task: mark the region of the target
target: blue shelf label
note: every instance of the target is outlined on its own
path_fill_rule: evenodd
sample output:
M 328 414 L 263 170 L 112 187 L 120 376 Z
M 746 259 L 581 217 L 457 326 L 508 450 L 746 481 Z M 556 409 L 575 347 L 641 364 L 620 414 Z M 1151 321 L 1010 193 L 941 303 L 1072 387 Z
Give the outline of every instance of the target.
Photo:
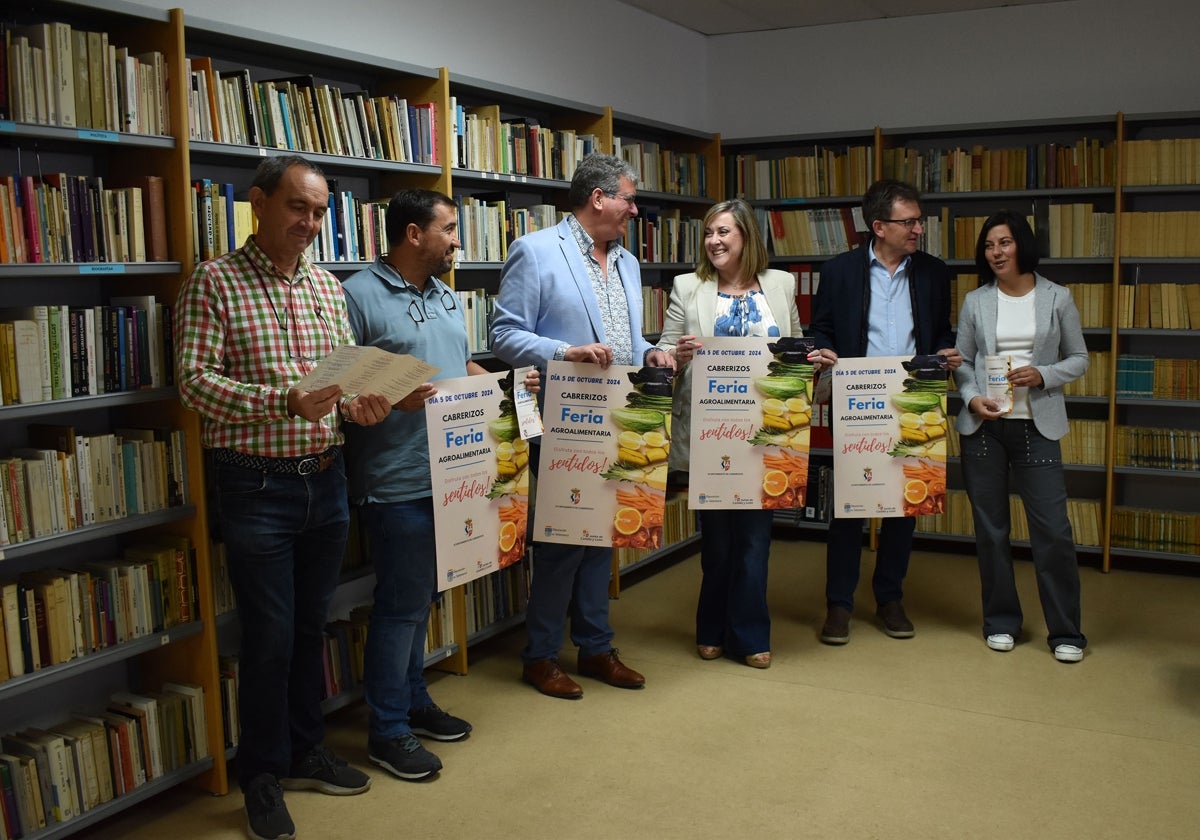
M 81 139 L 108 142 L 119 142 L 119 132 L 110 131 L 87 129 L 80 129 L 77 136 Z
M 0 132 L 9 133 L 14 133 L 16 130 L 16 124 L 14 121 L 4 120 L 0 120 Z
M 79 273 L 87 275 L 106 274 L 123 274 L 127 271 L 124 263 L 105 263 L 103 264 L 88 264 L 79 266 Z

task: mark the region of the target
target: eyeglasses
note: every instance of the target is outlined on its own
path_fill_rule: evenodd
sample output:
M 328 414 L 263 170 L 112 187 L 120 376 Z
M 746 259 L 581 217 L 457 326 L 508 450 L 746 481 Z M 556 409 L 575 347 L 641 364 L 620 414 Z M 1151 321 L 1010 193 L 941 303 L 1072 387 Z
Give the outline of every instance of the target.
M 879 221 L 886 223 L 893 223 L 903 225 L 907 231 L 911 231 L 915 226 L 920 225 L 923 227 L 925 222 L 925 217 L 914 217 L 916 218 L 896 219 L 880 219 Z
M 612 192 L 604 191 L 604 194 L 615 198 L 619 198 L 625 201 L 629 206 L 636 206 L 636 202 L 637 196 L 618 192 Z
M 441 305 L 446 312 L 451 312 L 457 309 L 457 297 L 451 290 L 444 290 L 440 298 Z M 408 309 L 408 313 L 414 322 L 419 325 L 427 320 L 421 305 L 415 300 L 410 303 Z

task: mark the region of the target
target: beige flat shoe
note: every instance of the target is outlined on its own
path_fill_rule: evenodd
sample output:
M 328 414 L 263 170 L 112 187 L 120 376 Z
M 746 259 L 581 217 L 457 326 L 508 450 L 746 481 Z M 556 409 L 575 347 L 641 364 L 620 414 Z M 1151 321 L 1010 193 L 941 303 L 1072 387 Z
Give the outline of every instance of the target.
M 714 660 L 723 656 L 723 649 L 719 646 L 697 645 L 698 656 L 705 660 Z
M 749 655 L 744 658 L 747 665 L 754 668 L 763 669 L 769 668 L 771 664 L 771 655 L 769 651 Z

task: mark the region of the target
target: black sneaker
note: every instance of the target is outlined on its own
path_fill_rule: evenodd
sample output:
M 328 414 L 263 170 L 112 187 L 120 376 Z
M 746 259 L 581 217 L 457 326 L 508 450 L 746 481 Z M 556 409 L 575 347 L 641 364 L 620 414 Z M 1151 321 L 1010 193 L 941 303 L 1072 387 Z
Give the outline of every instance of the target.
M 465 738 L 472 730 L 471 724 L 447 713 L 434 703 L 422 708 L 410 710 L 409 721 L 412 731 L 416 734 L 425 736 L 440 741 L 452 742 Z
M 389 740 L 369 739 L 368 752 L 370 760 L 401 779 L 414 781 L 424 779 L 438 772 L 443 766 L 438 757 L 424 748 L 416 737 L 411 732 Z
M 273 775 L 265 773 L 253 778 L 244 789 L 245 808 L 247 816 L 248 835 L 256 840 L 295 840 L 295 826 L 285 804 L 281 787 Z
M 313 790 L 332 795 L 353 795 L 363 793 L 370 788 L 370 778 L 360 770 L 349 766 L 346 761 L 338 758 L 326 747 L 319 745 L 293 764 L 288 776 L 280 780 L 280 785 L 286 790 Z

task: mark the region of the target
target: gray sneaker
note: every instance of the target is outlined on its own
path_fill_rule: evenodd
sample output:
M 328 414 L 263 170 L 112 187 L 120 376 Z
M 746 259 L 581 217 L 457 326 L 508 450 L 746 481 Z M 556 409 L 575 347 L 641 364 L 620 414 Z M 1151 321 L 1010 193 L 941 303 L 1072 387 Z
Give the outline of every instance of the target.
M 410 732 L 395 738 L 384 740 L 370 739 L 368 746 L 369 759 L 373 762 L 399 778 L 412 781 L 424 779 L 440 771 L 442 764 L 438 757 L 424 748 L 416 737 Z
M 245 786 L 244 795 L 248 834 L 252 840 L 295 840 L 295 827 L 285 804 L 281 787 L 273 775 L 265 773 L 255 777 Z
M 319 744 L 293 765 L 288 776 L 280 780 L 281 787 L 288 790 L 314 790 L 331 795 L 353 795 L 362 793 L 370 789 L 370 778 L 360 770 L 349 766 L 346 761 L 336 757 L 332 751 Z

